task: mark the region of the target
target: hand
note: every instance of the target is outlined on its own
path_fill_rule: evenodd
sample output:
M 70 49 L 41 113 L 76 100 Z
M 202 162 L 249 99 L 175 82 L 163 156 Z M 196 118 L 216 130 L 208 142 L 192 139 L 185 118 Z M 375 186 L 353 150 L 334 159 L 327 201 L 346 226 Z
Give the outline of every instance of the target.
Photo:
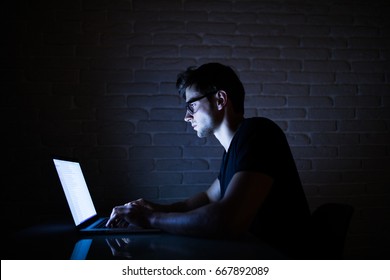
M 130 202 L 124 205 L 128 205 L 129 204 L 142 206 L 152 211 L 161 211 L 161 205 L 153 203 L 142 198 L 141 198 L 134 201 Z
M 149 220 L 152 213 L 152 210 L 143 203 L 143 200 L 138 200 L 136 201 L 130 202 L 123 205 L 114 207 L 110 216 L 110 218 L 106 224 L 107 227 L 127 227 L 132 225 L 136 225 L 145 228 L 150 228 L 150 224 Z
M 128 238 L 106 238 L 106 242 L 109 247 L 111 250 L 113 256 L 116 257 L 121 257 L 129 259 L 132 258 L 131 251 L 131 240 Z

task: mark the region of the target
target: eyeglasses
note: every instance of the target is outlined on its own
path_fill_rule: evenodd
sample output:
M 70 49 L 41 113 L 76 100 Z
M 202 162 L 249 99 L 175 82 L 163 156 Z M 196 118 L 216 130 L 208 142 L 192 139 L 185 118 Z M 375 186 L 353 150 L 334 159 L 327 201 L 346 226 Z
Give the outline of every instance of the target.
M 210 92 L 206 94 L 199 97 L 194 97 L 196 98 L 191 99 L 187 102 L 186 103 L 186 108 L 187 112 L 191 113 L 189 114 L 194 114 L 195 112 L 193 106 L 192 108 L 192 103 L 193 103 L 200 100 L 204 98 L 212 95 L 218 92 Z

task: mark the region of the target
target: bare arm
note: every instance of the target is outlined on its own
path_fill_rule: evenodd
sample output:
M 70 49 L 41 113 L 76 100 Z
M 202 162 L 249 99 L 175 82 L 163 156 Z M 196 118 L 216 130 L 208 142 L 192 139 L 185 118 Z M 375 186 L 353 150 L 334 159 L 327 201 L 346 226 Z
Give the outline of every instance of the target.
M 207 191 L 199 193 L 183 201 L 176 202 L 171 204 L 159 204 L 147 201 L 143 199 L 138 200 L 138 203 L 156 212 L 187 212 L 195 209 L 205 205 L 211 202 L 219 200 L 220 196 L 220 192 L 219 181 L 220 180 L 216 179 Z
M 235 174 L 232 179 L 222 200 L 218 200 L 219 194 L 219 181 L 215 182 L 206 193 L 210 202 L 187 212 L 175 213 L 152 212 L 148 217 L 150 225 L 171 233 L 211 237 L 220 235 L 222 232 L 233 237 L 238 235 L 247 231 L 256 213 L 268 194 L 273 182 L 272 178 L 264 174 L 253 172 L 242 171 Z
M 165 213 L 168 217 L 168 213 L 172 213 L 177 215 L 180 213 L 188 212 L 206 205 L 213 201 L 217 201 L 220 197 L 220 192 L 219 181 L 217 178 L 207 191 L 199 193 L 190 198 L 189 199 L 171 204 L 159 204 L 148 201 L 144 199 L 139 199 L 113 208 L 110 218 L 106 224 L 107 227 L 122 227 L 126 226 L 130 223 L 134 223 L 143 226 L 151 226 L 150 218 L 153 215 L 157 216 L 157 213 L 161 214 Z

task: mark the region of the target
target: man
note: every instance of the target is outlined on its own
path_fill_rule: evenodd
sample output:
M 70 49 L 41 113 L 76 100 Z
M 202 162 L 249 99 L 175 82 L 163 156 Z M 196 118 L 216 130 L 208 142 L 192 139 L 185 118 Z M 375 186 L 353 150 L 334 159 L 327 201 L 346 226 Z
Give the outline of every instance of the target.
M 230 67 L 217 63 L 209 63 L 196 68 L 192 67 L 179 74 L 176 85 L 179 92 L 185 99 L 187 106 L 184 120 L 190 123 L 199 137 L 215 136 L 225 149 L 219 175 L 207 190 L 184 201 L 168 205 L 157 204 L 141 199 L 114 208 L 107 226 L 112 227 L 125 227 L 130 223 L 148 227 L 158 228 L 169 233 L 216 238 L 235 238 L 250 233 L 282 250 L 289 255 L 296 256 L 307 237 L 307 227 L 310 214 L 297 170 L 288 143 L 282 130 L 271 120 L 264 118 L 244 118 L 244 87 L 236 74 Z

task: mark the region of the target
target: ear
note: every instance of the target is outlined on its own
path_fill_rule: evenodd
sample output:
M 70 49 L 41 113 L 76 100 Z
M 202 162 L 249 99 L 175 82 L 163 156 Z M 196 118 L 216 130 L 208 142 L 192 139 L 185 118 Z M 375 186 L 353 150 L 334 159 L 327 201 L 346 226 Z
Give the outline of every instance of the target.
M 226 92 L 222 90 L 218 91 L 216 96 L 217 100 L 217 106 L 218 110 L 220 110 L 222 109 L 227 105 L 228 97 Z

